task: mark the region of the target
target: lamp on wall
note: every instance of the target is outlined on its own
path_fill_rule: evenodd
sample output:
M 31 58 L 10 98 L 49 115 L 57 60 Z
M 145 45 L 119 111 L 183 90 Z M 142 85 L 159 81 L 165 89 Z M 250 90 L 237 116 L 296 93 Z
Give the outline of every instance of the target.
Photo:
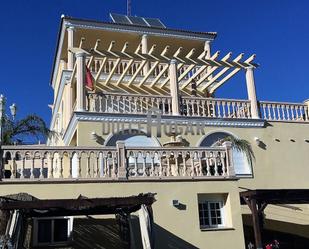
M 105 140 L 94 131 L 92 131 L 90 135 L 90 139 L 102 145 L 104 144 Z

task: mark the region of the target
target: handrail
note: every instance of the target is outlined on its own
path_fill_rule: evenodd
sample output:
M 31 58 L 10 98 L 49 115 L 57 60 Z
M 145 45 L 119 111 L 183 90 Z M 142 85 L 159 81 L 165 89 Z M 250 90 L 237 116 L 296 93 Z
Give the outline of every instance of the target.
M 118 143 L 116 147 L 53 146 L 39 145 L 26 145 L 2 146 L 4 167 L 2 179 L 6 181 L 11 180 L 17 180 L 71 179 L 128 179 L 126 180 L 141 178 L 147 179 L 182 178 L 203 177 L 201 178 L 220 177 L 230 177 L 234 176 L 233 163 L 231 156 L 231 148 L 226 146 L 218 147 L 137 147 L 128 146 L 121 147 Z

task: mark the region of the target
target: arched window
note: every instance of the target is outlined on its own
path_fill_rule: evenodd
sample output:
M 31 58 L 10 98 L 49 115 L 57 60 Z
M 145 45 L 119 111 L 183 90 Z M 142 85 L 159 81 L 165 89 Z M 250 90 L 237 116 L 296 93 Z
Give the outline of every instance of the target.
M 241 176 L 245 176 L 252 175 L 252 168 L 247 159 L 247 156 L 242 152 L 235 149 L 233 149 L 233 162 L 236 175 Z M 204 138 L 200 144 L 201 147 L 209 147 L 218 145 L 218 141 L 228 136 L 232 136 L 231 134 L 224 132 L 216 132 L 208 135 Z
M 107 146 L 116 146 L 116 142 L 119 141 L 124 141 L 126 146 L 146 147 L 159 147 L 161 146 L 157 140 L 151 137 L 147 137 L 146 134 L 137 130 L 132 130 L 131 132 L 125 131 L 119 134 L 115 134 L 113 135 L 108 139 L 107 140 L 105 144 Z
M 139 132 L 135 129 L 135 133 L 128 133 L 124 132 L 119 134 L 115 134 L 106 142 L 106 146 L 115 146 L 117 141 L 125 141 L 125 146 L 130 147 L 136 147 L 141 148 L 141 153 L 137 153 L 135 156 L 131 154 L 128 157 L 128 165 L 130 169 L 130 174 L 137 175 L 142 174 L 141 170 L 145 162 L 147 167 L 148 171 L 152 164 L 159 165 L 159 160 L 157 155 L 154 155 L 154 158 L 151 158 L 150 154 L 144 154 L 147 157 L 143 158 L 143 149 L 143 148 L 147 149 L 147 147 L 161 147 L 160 143 L 156 139 L 151 137 L 147 137 L 143 132 Z M 137 168 L 134 172 L 134 166 L 137 166 Z

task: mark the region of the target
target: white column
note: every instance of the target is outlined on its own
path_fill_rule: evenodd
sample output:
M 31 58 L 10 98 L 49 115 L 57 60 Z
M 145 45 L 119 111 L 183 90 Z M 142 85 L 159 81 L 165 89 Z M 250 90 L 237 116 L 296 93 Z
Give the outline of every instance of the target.
M 211 58 L 210 57 L 211 50 L 210 41 L 205 41 L 204 48 L 205 52 L 206 50 L 206 54 L 205 58 L 207 59 Z
M 77 66 L 76 71 L 77 76 L 76 85 L 76 111 L 85 111 L 85 88 L 84 84 L 85 74 L 85 56 L 87 55 L 83 52 L 77 52 L 76 55 L 76 62 Z
M 173 59 L 170 62 L 169 70 L 170 84 L 170 91 L 172 99 L 172 114 L 175 115 L 180 115 L 179 109 L 180 105 L 179 100 L 179 90 L 177 72 L 177 61 Z
M 211 57 L 211 50 L 210 41 L 205 41 L 204 47 L 204 51 L 206 51 L 206 53 L 205 58 L 208 59 Z M 212 67 L 207 67 L 206 73 L 208 73 L 211 68 Z M 212 79 L 212 75 L 209 75 L 208 79 L 207 77 L 208 80 Z
M 142 41 L 141 42 L 142 46 L 141 51 L 142 49 L 142 54 L 147 54 L 148 52 L 148 35 L 144 34 L 142 37 Z M 146 75 L 149 70 L 149 65 L 150 64 L 146 63 L 143 69 L 143 74 Z
M 68 36 L 68 49 L 74 47 L 74 26 L 73 28 L 72 26 L 67 28 Z M 68 70 L 73 70 L 74 64 L 74 54 L 68 50 L 68 64 L 67 66 Z
M 250 67 L 246 68 L 246 79 L 248 98 L 251 103 L 251 114 L 253 119 L 259 119 L 259 115 L 257 99 L 256 92 L 254 77 L 254 71 L 253 73 L 254 68 L 253 67 Z

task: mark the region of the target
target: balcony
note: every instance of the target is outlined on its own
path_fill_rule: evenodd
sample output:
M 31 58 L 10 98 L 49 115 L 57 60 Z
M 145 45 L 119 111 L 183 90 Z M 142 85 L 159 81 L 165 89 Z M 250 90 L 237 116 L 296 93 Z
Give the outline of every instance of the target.
M 4 167 L 2 181 L 7 182 L 22 181 L 31 181 L 62 180 L 74 181 L 95 180 L 109 181 L 156 180 L 189 180 L 226 179 L 235 177 L 231 149 L 231 144 L 227 142 L 221 147 L 207 147 L 189 148 L 177 147 L 173 148 L 151 147 L 144 148 L 138 147 L 126 147 L 123 142 L 118 142 L 116 147 L 62 147 L 40 146 L 3 146 L 3 163 Z
M 86 111 L 92 112 L 103 113 L 139 114 L 147 114 L 149 110 L 155 108 L 160 109 L 163 115 L 172 115 L 172 96 L 125 94 L 109 93 L 104 94 L 94 93 L 88 93 L 86 99 Z M 185 96 L 180 98 L 179 105 L 180 115 L 190 117 L 200 117 L 220 119 L 251 119 L 251 104 L 249 100 L 224 99 L 216 98 L 206 98 Z M 266 101 L 259 101 L 259 111 L 261 119 L 269 121 L 304 122 L 308 122 L 308 105 L 300 103 L 268 102 Z
M 210 56 L 206 56 L 206 50 L 199 55 L 195 55 L 194 49 L 181 56 L 181 48 L 177 49 L 172 56 L 167 56 L 169 48 L 165 48 L 161 53 L 156 53 L 155 44 L 146 55 L 140 52 L 140 47 L 137 48 L 135 53 L 126 53 L 127 45 L 125 45 L 122 51 L 98 50 L 98 41 L 90 54 L 80 48 L 71 49 L 73 53 L 78 54 L 70 79 L 74 106 L 73 110 L 86 112 L 112 114 L 146 115 L 151 108 L 161 109 L 162 115 L 169 116 L 200 117 L 209 119 L 250 120 L 249 119 L 288 122 L 308 122 L 308 105 L 303 103 L 289 103 L 258 101 L 256 97 L 253 70 L 258 66 L 253 62 L 255 55 L 250 56 L 247 60 L 242 60 L 243 54 L 238 55 L 235 59 L 231 60 L 231 53 L 226 54 L 222 59 L 218 59 L 219 51 Z M 240 71 L 245 71 L 248 95 L 248 100 L 214 98 L 204 96 L 213 96 L 217 89 L 222 86 L 231 78 Z M 85 71 L 85 65 L 90 70 L 95 86 L 95 91 L 85 91 L 84 87 Z M 115 45 L 111 42 L 110 49 Z

